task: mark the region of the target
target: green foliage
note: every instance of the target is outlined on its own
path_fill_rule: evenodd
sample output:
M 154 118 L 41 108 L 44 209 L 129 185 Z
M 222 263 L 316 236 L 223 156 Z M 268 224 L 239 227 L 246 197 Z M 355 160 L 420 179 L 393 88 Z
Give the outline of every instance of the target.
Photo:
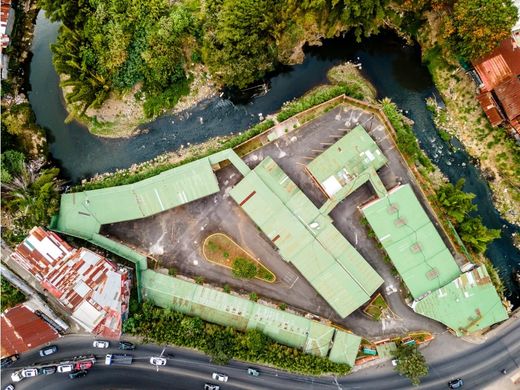
M 340 95 L 345 94 L 354 98 L 361 99 L 363 98 L 363 96 L 356 87 L 345 85 L 336 85 L 334 86 L 329 86 L 325 88 L 321 88 L 285 105 L 277 115 L 277 120 L 281 122 L 295 115 L 312 107 L 325 102 Z
M 285 311 L 287 308 L 287 304 L 285 303 L 281 303 L 278 307 L 280 310 Z
M 229 284 L 225 283 L 227 284 L 224 284 L 223 289 L 224 292 L 229 294 L 231 291 L 231 286 L 230 288 Z
M 491 51 L 503 40 L 510 36 L 511 30 L 517 19 L 517 15 L 518 11 L 511 0 L 465 0 L 455 2 L 453 10 L 453 14 L 447 29 L 451 36 L 455 47 L 458 53 L 466 59 L 471 60 L 477 59 L 487 54 Z
M 310 375 L 318 375 L 329 373 L 344 375 L 350 372 L 350 367 L 345 364 L 332 363 L 329 359 L 304 353 L 300 350 L 278 344 L 260 331 L 253 329 L 242 332 L 235 329 L 205 322 L 199 318 L 189 316 L 167 309 L 161 309 L 148 302 L 140 305 L 133 301 L 130 306 L 136 309 L 124 323 L 123 328 L 124 332 L 129 332 L 143 336 L 146 341 L 153 341 L 160 344 L 172 344 L 201 350 L 211 356 L 213 362 L 223 364 L 233 358 L 256 363 L 271 365 L 280 369 Z
M 12 181 L 13 177 L 21 174 L 24 168 L 24 163 L 25 157 L 23 153 L 16 151 L 12 150 L 8 150 L 1 154 L 1 182 L 5 183 L 9 183 Z
M 422 165 L 429 170 L 433 169 L 432 163 L 420 148 L 414 133 L 410 125 L 406 124 L 403 117 L 399 112 L 396 104 L 389 99 L 385 98 L 381 102 L 385 114 L 391 123 L 395 130 L 397 139 L 397 146 L 402 153 L 413 161 Z
M 462 191 L 465 180 L 461 179 L 454 185 L 448 183 L 441 186 L 437 191 L 437 200 L 453 223 L 460 237 L 464 244 L 477 253 L 481 253 L 485 251 L 489 243 L 500 236 L 500 230 L 494 229 L 489 229 L 483 225 L 480 217 L 470 217 L 470 213 L 477 210 L 477 206 L 471 202 L 475 198 L 475 194 Z
M 395 357 L 398 361 L 394 371 L 409 378 L 412 384 L 416 385 L 420 384 L 420 379 L 428 374 L 429 370 L 423 355 L 421 354 L 416 345 L 405 345 L 401 344 L 397 349 L 395 353 Z
M 196 276 L 195 278 L 195 282 L 200 285 L 202 285 L 204 282 L 204 277 L 202 276 Z
M 168 269 L 168 273 L 170 276 L 174 276 L 173 277 L 177 275 L 177 270 L 174 268 L 170 268 Z
M 198 34 L 199 26 L 195 22 L 194 11 L 182 2 L 172 3 L 166 0 L 116 0 L 80 2 L 73 0 L 62 0 L 58 2 L 44 0 L 40 3 L 52 20 L 58 20 L 63 22 L 57 41 L 52 47 L 54 55 L 53 61 L 58 73 L 67 75 L 61 86 L 72 88 L 66 95 L 67 102 L 76 104 L 81 115 L 88 107 L 98 107 L 109 95 L 111 91 L 124 92 L 141 82 L 147 97 L 144 109 L 147 116 L 158 115 L 165 108 L 169 108 L 176 104 L 180 96 L 187 94 L 189 90 L 185 70 L 185 61 L 183 49 L 186 39 Z
M 6 280 L 2 277 L 1 284 L 1 312 L 7 309 L 15 306 L 20 303 L 24 302 L 26 299 L 25 295 L 19 291 L 19 290 Z
M 10 216 L 10 226 L 2 231 L 3 236 L 10 244 L 20 242 L 27 233 L 29 229 L 36 225 L 45 226 L 49 223 L 51 216 L 55 214 L 58 209 L 59 203 L 59 192 L 61 183 L 58 179 L 59 169 L 55 168 L 43 169 L 43 161 L 32 161 L 24 165 L 20 174 L 14 176 L 10 183 L 2 183 L 2 207 Z
M 462 191 L 465 181 L 464 179 L 459 179 L 455 185 L 448 183 L 441 186 L 437 191 L 437 199 L 442 207 L 443 207 L 447 215 L 456 223 L 461 223 L 469 213 L 477 209 L 477 206 L 471 202 L 475 198 L 475 194 Z
M 260 78 L 268 71 L 272 69 L 276 55 L 275 42 L 272 33 L 277 8 L 280 3 L 267 0 L 209 0 L 206 5 L 211 12 L 207 14 L 208 20 L 205 27 L 207 32 L 204 40 L 203 57 L 211 72 L 224 84 L 243 88 Z
M 473 217 L 466 219 L 458 225 L 457 230 L 463 242 L 472 250 L 478 253 L 483 253 L 486 249 L 488 244 L 500 236 L 500 229 L 490 229 L 483 225 L 480 217 Z
M 254 302 L 257 302 L 259 298 L 257 294 L 254 292 L 253 292 L 249 294 L 249 299 Z
M 248 259 L 239 257 L 234 260 L 232 264 L 232 270 L 233 276 L 238 277 L 236 278 L 250 279 L 254 278 L 257 274 L 257 265 L 252 261 Z

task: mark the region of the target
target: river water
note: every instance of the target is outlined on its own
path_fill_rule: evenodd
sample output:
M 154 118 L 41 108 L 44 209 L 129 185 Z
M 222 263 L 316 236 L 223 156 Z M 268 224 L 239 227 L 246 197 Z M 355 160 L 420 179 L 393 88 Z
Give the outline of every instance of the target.
M 302 64 L 285 68 L 270 78 L 270 90 L 266 95 L 250 99 L 239 104 L 223 98 L 213 98 L 199 104 L 194 108 L 178 115 L 160 118 L 147 125 L 149 132 L 129 139 L 106 139 L 93 136 L 82 126 L 75 122 L 65 125 L 64 120 L 67 116 L 58 84 L 58 76 L 54 70 L 49 45 L 55 41 L 59 24 L 49 22 L 41 13 L 38 17 L 32 51 L 33 55 L 30 81 L 32 89 L 29 95 L 38 123 L 48 129 L 51 154 L 61 167 L 65 176 L 74 182 L 98 173 L 129 167 L 133 164 L 149 160 L 162 153 L 175 150 L 184 145 L 201 142 L 211 137 L 242 131 L 259 121 L 259 116 L 276 112 L 284 102 L 300 96 L 313 87 L 326 82 L 326 72 L 333 66 L 349 60 L 361 63 L 363 72 L 378 90 L 379 97 L 388 96 L 400 106 L 415 123 L 414 130 L 421 145 L 431 159 L 452 182 L 464 177 L 466 181 L 464 190 L 475 193 L 480 215 L 487 227 L 501 229 L 502 236 L 489 245 L 486 255 L 492 260 L 507 288 L 510 300 L 516 305 L 520 304 L 520 287 L 513 281 L 513 272 L 520 269 L 520 251 L 512 245 L 512 234 L 520 234 L 520 230 L 502 219 L 493 205 L 489 188 L 456 139 L 451 145 L 443 141 L 436 132 L 430 112 L 426 108 L 425 99 L 437 93 L 427 69 L 421 64 L 419 48 L 407 46 L 393 34 L 385 33 L 356 44 L 352 36 L 325 41 L 324 46 L 310 48 Z

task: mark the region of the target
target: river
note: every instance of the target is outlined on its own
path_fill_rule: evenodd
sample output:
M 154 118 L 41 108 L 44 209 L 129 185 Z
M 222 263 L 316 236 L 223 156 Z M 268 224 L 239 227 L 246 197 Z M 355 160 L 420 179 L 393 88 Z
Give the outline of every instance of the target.
M 431 114 L 426 108 L 425 99 L 437 93 L 427 69 L 421 64 L 419 48 L 407 46 L 393 34 L 385 33 L 366 39 L 360 44 L 355 44 L 352 35 L 326 41 L 323 46 L 307 49 L 305 61 L 301 64 L 285 68 L 270 78 L 270 89 L 268 93 L 239 104 L 223 98 L 215 98 L 202 102 L 192 109 L 177 115 L 160 118 L 146 126 L 150 132 L 132 138 L 124 139 L 109 139 L 93 136 L 82 126 L 75 122 L 63 124 L 67 114 L 64 108 L 62 95 L 58 86 L 58 77 L 52 66 L 50 44 L 56 40 L 58 24 L 49 22 L 41 12 L 38 17 L 32 49 L 33 55 L 30 80 L 32 89 L 29 95 L 38 123 L 48 129 L 51 155 L 58 162 L 65 176 L 73 182 L 100 173 L 128 167 L 133 164 L 149 160 L 162 153 L 175 150 L 184 145 L 201 142 L 211 137 L 242 131 L 259 121 L 259 114 L 266 115 L 276 112 L 284 102 L 300 96 L 313 87 L 326 82 L 326 72 L 333 66 L 349 60 L 361 63 L 363 72 L 376 88 L 380 98 L 388 96 L 400 106 L 415 123 L 414 131 L 422 147 L 431 159 L 452 182 L 465 177 L 465 190 L 476 194 L 475 202 L 478 206 L 478 212 L 487 227 L 501 229 L 501 237 L 490 244 L 486 253 L 498 270 L 506 286 L 509 299 L 516 305 L 520 304 L 520 288 L 513 280 L 513 271 L 520 268 L 520 251 L 513 245 L 512 234 L 520 234 L 520 229 L 502 219 L 493 205 L 489 187 L 458 142 L 452 139 L 452 146 L 440 138 L 434 126 Z

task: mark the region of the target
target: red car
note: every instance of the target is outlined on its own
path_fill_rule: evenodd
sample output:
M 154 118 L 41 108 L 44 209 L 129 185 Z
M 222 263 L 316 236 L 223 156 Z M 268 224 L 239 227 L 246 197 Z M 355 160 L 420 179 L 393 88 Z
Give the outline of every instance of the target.
M 93 366 L 93 362 L 89 360 L 85 360 L 87 361 L 79 361 L 75 363 L 74 369 L 77 370 L 85 370 L 89 369 Z

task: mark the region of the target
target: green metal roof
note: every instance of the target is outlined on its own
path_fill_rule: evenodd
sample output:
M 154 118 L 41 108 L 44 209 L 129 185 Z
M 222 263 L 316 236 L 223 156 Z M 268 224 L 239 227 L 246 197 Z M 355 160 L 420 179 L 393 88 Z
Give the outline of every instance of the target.
M 189 315 L 198 316 L 205 320 L 227 326 L 232 326 L 240 330 L 253 329 L 259 329 L 275 340 L 283 344 L 301 349 L 306 352 L 325 357 L 328 353 L 331 346 L 332 339 L 343 333 L 330 326 L 284 311 L 270 307 L 222 292 L 155 272 L 151 270 L 147 270 L 142 273 L 143 296 L 160 306 L 171 308 Z M 348 336 L 341 335 L 339 340 L 344 340 L 333 348 L 336 362 L 353 364 L 352 356 L 356 356 L 360 338 L 354 335 L 348 334 Z
M 62 195 L 59 216 L 55 227 L 59 231 L 89 237 L 94 233 L 99 233 L 100 225 L 137 219 L 147 217 L 209 195 L 219 191 L 218 183 L 208 158 L 204 158 L 185 165 L 166 171 L 158 175 L 133 184 L 119 186 L 90 191 Z
M 363 212 L 372 228 L 391 259 L 397 270 L 402 277 L 414 298 L 418 297 L 445 285 L 460 275 L 460 271 L 454 259 L 416 197 L 408 183 L 397 188 L 387 196 L 371 203 L 363 208 Z
M 375 172 L 387 162 L 386 158 L 374 141 L 361 125 L 358 125 L 308 164 L 307 169 L 330 197 L 336 196 L 340 199 L 344 199 L 349 194 L 367 181 L 371 179 L 371 171 Z M 380 191 L 377 181 L 375 183 L 376 191 Z M 383 192 L 385 192 L 383 185 Z
M 394 356 L 395 356 L 395 352 L 397 349 L 396 343 L 394 342 L 387 342 L 385 343 L 376 345 L 376 349 L 379 357 L 382 358 L 390 358 Z
M 352 368 L 354 365 L 358 350 L 361 343 L 361 337 L 354 334 L 345 332 L 337 329 L 334 338 L 332 347 L 329 354 L 329 359 L 334 362 L 340 363 L 347 362 Z
M 486 328 L 509 317 L 492 283 L 484 265 L 473 270 L 465 273 L 445 286 L 431 293 L 419 301 L 414 303 L 414 310 L 418 313 L 443 323 L 455 331 L 458 336 L 467 335 Z
M 344 318 L 370 299 L 370 295 L 384 282 L 380 277 L 332 224 L 330 217 L 323 215 L 269 156 L 230 191 L 232 197 L 253 220 L 276 246 L 284 259 L 292 263 L 336 311 Z

